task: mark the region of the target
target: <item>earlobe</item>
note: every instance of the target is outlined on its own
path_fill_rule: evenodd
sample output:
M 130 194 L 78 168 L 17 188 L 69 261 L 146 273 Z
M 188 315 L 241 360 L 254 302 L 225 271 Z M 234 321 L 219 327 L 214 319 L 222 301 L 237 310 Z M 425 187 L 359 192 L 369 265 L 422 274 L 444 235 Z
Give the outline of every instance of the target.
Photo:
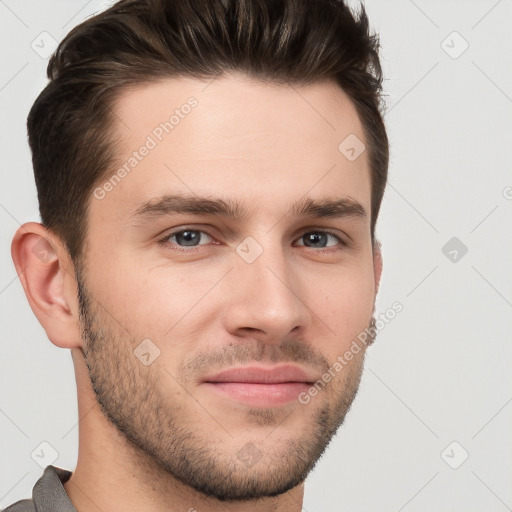
M 44 226 L 40 223 L 30 222 L 21 226 L 14 235 L 11 246 L 11 255 L 20 280 L 32 310 L 45 330 L 50 340 L 57 346 L 64 348 L 82 347 L 77 314 L 76 297 L 69 292 L 75 279 L 67 252 L 58 238 Z

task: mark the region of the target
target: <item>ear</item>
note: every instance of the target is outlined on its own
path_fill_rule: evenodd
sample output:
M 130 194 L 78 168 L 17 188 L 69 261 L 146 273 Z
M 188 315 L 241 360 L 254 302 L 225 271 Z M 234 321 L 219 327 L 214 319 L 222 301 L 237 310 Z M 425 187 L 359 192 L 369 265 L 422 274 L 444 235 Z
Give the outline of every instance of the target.
M 65 247 L 60 240 L 53 233 L 40 223 L 31 222 L 21 225 L 14 235 L 11 246 L 11 254 L 18 275 L 23 287 L 31 308 L 42 326 L 51 342 L 61 348 L 73 348 L 82 346 L 78 316 L 78 307 L 77 288 L 73 264 Z
M 382 258 L 381 243 L 375 239 L 373 246 L 373 263 L 374 267 L 375 289 L 375 295 L 377 295 L 380 283 L 381 276 L 382 272 L 383 262 Z

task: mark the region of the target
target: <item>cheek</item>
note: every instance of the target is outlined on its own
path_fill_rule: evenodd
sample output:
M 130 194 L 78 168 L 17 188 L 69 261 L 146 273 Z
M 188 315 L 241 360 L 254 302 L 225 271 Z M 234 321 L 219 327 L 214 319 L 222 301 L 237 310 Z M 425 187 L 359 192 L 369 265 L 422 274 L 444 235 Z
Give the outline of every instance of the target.
M 335 278 L 330 278 L 321 288 L 321 294 L 314 298 L 314 294 L 310 293 L 312 308 L 321 323 L 326 326 L 326 348 L 333 355 L 344 351 L 360 333 L 368 327 L 372 316 L 374 305 L 374 292 L 373 273 L 366 271 L 355 271 L 351 273 L 341 273 Z
M 119 264 L 110 272 L 108 282 L 97 281 L 101 289 L 100 295 L 111 316 L 116 319 L 120 329 L 129 333 L 132 339 L 132 344 L 137 345 L 144 339 L 150 339 L 160 350 L 159 361 L 170 368 L 183 358 L 204 333 L 206 318 L 211 318 L 219 298 L 215 293 L 215 285 L 219 280 L 219 271 L 214 269 L 204 270 L 180 267 L 173 268 L 169 265 L 164 265 L 154 268 Z

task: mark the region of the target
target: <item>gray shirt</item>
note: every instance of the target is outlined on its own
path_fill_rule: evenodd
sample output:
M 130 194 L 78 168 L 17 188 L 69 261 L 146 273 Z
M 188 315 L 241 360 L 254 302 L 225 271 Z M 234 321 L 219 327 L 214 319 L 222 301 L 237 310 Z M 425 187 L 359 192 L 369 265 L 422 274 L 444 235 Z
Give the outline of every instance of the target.
M 63 484 L 68 481 L 72 474 L 70 471 L 50 465 L 48 465 L 44 470 L 42 475 L 35 484 L 32 491 L 32 499 L 23 499 L 16 502 L 1 511 L 0 512 L 77 512 L 67 494 Z

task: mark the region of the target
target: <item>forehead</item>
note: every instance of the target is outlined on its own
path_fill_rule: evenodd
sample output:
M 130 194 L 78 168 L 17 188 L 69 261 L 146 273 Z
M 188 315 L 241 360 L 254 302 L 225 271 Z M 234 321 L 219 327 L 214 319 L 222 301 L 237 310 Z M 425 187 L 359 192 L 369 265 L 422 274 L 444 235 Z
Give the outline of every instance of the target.
M 304 86 L 257 82 L 247 77 L 238 75 L 227 75 L 213 79 L 202 80 L 186 77 L 162 80 L 158 82 L 138 85 L 125 89 L 114 104 L 114 114 L 118 122 L 116 131 L 128 138 L 135 134 L 133 130 L 147 134 L 152 133 L 157 127 L 170 121 L 174 133 L 183 132 L 183 125 L 194 125 L 194 129 L 208 129 L 210 136 L 220 131 L 224 137 L 228 137 L 267 131 L 275 133 L 280 130 L 290 138 L 304 136 L 322 139 L 331 131 L 335 142 L 345 132 L 357 134 L 363 140 L 364 134 L 354 104 L 343 90 L 333 81 L 323 81 Z M 189 116 L 193 121 L 183 122 Z M 187 105 L 194 103 L 190 110 Z M 220 141 L 215 140 L 216 147 Z
M 115 134 L 120 143 L 116 145 L 116 163 L 100 186 L 111 183 L 100 206 L 116 216 L 125 218 L 141 204 L 165 193 L 178 192 L 201 195 L 213 194 L 218 197 L 237 197 L 255 209 L 280 204 L 282 209 L 286 196 L 295 201 L 301 197 L 350 196 L 369 207 L 370 197 L 370 180 L 366 150 L 356 159 L 347 158 L 344 141 L 356 142 L 358 152 L 364 145 L 365 137 L 355 106 L 338 85 L 329 81 L 303 86 L 257 83 L 243 76 L 228 75 L 211 80 L 203 80 L 181 77 L 133 87 L 124 91 L 114 105 Z

